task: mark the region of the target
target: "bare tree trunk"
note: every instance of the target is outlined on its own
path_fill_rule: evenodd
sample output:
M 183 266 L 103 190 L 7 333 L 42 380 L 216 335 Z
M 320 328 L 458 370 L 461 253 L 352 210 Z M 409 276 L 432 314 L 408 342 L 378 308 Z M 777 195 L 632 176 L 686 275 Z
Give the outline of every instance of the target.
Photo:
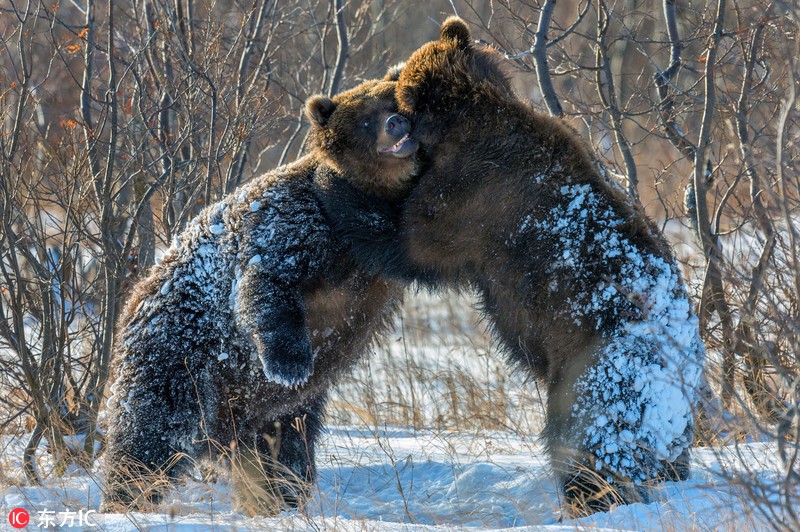
M 344 74 L 345 66 L 348 57 L 349 49 L 349 43 L 347 33 L 347 26 L 345 21 L 343 0 L 330 0 L 334 12 L 337 41 L 337 56 L 333 74 L 327 89 L 327 95 L 332 96 L 339 92 L 342 78 Z
M 708 317 L 716 311 L 721 322 L 723 339 L 722 394 L 723 405 L 728 408 L 732 405 L 735 379 L 735 344 L 733 319 L 725 295 L 720 267 L 722 259 L 716 235 L 712 234 L 708 209 L 707 196 L 710 173 L 706 171 L 705 154 L 711 142 L 711 123 L 716 105 L 716 56 L 723 31 L 725 0 L 717 0 L 714 26 L 706 52 L 704 79 L 705 96 L 701 127 L 694 157 L 694 169 L 692 181 L 695 190 L 697 225 L 706 261 L 706 268 L 703 285 L 703 292 L 699 312 L 701 324 L 707 324 Z
M 116 319 L 119 307 L 118 289 L 121 266 L 118 227 L 113 197 L 114 193 L 115 169 L 118 128 L 118 103 L 116 69 L 114 51 L 114 15 L 113 2 L 108 2 L 106 15 L 107 31 L 107 40 L 106 44 L 108 77 L 104 102 L 109 118 L 109 134 L 105 170 L 94 175 L 98 183 L 96 187 L 101 193 L 98 199 L 101 205 L 101 226 L 104 260 L 101 265 L 104 293 L 101 314 L 101 337 L 98 347 L 98 368 L 87 388 L 89 414 L 86 418 L 87 426 L 82 428 L 85 435 L 84 453 L 87 458 L 86 465 L 90 465 L 93 457 L 97 415 L 103 402 L 103 394 L 109 374 Z
M 752 159 L 751 141 L 749 133 L 749 95 L 752 88 L 754 68 L 762 45 L 764 24 L 756 26 L 752 36 L 749 51 L 744 64 L 744 76 L 737 106 L 736 126 L 740 155 L 745 167 L 745 173 L 750 181 L 750 196 L 757 225 L 764 235 L 765 241 L 756 264 L 751 270 L 749 287 L 747 297 L 743 306 L 736 334 L 739 346 L 737 350 L 744 354 L 745 368 L 743 375 L 744 385 L 757 411 L 762 418 L 773 422 L 777 421 L 778 406 L 766 380 L 767 361 L 770 356 L 765 345 L 760 345 L 755 315 L 757 302 L 764 287 L 764 277 L 776 243 L 775 232 L 764 201 L 764 193 L 758 171 Z
M 544 4 L 542 7 L 532 50 L 532 54 L 536 70 L 538 84 L 547 108 L 551 115 L 556 116 L 563 116 L 563 110 L 552 82 L 547 59 L 547 52 L 548 32 L 556 2 L 553 0 L 545 0 Z

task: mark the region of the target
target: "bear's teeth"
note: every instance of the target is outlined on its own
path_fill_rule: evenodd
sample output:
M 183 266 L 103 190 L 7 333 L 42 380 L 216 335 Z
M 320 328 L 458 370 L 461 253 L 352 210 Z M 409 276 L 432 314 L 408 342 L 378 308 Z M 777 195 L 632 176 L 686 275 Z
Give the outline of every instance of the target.
M 390 153 L 397 153 L 409 139 L 409 136 L 407 132 L 397 143 L 390 147 L 380 148 L 378 149 L 379 153 L 387 154 Z
M 396 152 L 400 150 L 402 146 L 408 139 L 408 134 L 406 134 L 393 146 L 391 150 L 392 152 Z

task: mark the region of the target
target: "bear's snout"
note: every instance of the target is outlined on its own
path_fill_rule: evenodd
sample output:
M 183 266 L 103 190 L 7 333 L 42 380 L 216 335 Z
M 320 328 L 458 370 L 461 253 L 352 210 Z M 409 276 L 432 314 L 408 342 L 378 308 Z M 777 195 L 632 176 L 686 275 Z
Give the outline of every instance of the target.
M 402 136 L 406 134 L 410 131 L 410 123 L 406 118 L 398 114 L 394 114 L 387 119 L 385 125 L 385 130 L 387 134 L 394 136 Z
M 384 131 L 379 137 L 377 150 L 379 154 L 385 154 L 399 159 L 403 159 L 412 155 L 417 151 L 419 144 L 418 142 L 409 138 L 411 127 L 409 120 L 403 116 L 398 114 L 392 114 L 385 120 Z

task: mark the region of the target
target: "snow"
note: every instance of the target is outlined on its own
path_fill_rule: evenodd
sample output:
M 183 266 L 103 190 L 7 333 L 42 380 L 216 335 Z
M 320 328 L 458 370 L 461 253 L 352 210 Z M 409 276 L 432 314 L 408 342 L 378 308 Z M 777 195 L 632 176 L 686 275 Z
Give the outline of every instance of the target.
M 333 426 L 322 440 L 318 460 L 319 481 L 309 502 L 302 511 L 285 512 L 276 517 L 246 517 L 232 509 L 227 480 L 223 477 L 213 484 L 191 479 L 168 494 L 160 511 L 152 513 L 110 514 L 92 513 L 90 517 L 104 531 L 125 531 L 138 529 L 200 531 L 213 530 L 481 530 L 531 526 L 539 530 L 565 531 L 585 528 L 622 530 L 767 529 L 768 523 L 758 511 L 758 505 L 726 477 L 735 472 L 757 471 L 767 481 L 780 478 L 775 446 L 761 442 L 714 449 L 695 449 L 692 461 L 696 476 L 688 481 L 664 483 L 651 490 L 653 502 L 614 507 L 611 511 L 577 519 L 561 515 L 555 482 L 547 470 L 545 456 L 534 435 L 517 435 L 507 432 L 488 431 L 472 434 L 388 427 L 377 430 L 350 426 Z M 45 510 L 59 521 L 69 512 L 97 510 L 100 498 L 98 473 L 74 470 L 64 477 L 50 480 L 42 487 L 0 485 L 0 512 L 6 515 L 15 507 L 27 508 L 35 525 Z M 4 443 L 20 451 L 23 442 L 6 438 Z M 16 462 L 9 474 L 19 468 Z
M 387 334 L 374 353 L 334 390 L 328 410 L 328 430 L 317 447 L 318 482 L 305 509 L 268 517 L 249 518 L 233 509 L 229 481 L 224 475 L 215 483 L 200 482 L 199 472 L 174 488 L 154 513 L 91 514 L 92 521 L 102 526 L 85 530 L 131 531 L 136 530 L 224 531 L 270 530 L 417 531 L 514 529 L 523 530 L 572 531 L 585 529 L 642 530 L 754 530 L 771 528 L 759 510 L 765 507 L 743 489 L 744 481 L 760 480 L 765 496 L 786 475 L 774 443 L 751 442 L 691 450 L 692 478 L 682 482 L 669 482 L 650 488 L 651 502 L 622 506 L 578 520 L 561 514 L 558 490 L 540 439 L 544 409 L 538 389 L 522 375 L 510 373 L 487 335 L 480 331 L 478 314 L 471 310 L 471 299 L 461 294 L 438 297 L 411 292 L 393 333 Z M 39 449 L 40 469 L 47 478 L 43 487 L 26 486 L 21 469 L 21 458 L 27 434 L 20 437 L 0 436 L 0 517 L 16 507 L 27 508 L 35 525 L 44 510 L 60 520 L 66 511 L 98 510 L 102 477 L 98 466 L 88 472 L 72 467 L 64 477 L 46 476 L 52 473 L 44 442 Z M 419 430 L 399 425 L 403 413 L 413 408 L 417 413 Z M 497 429 L 480 428 L 492 419 L 498 418 Z M 633 438 L 633 430 L 618 435 L 623 442 Z
M 766 501 L 775 498 L 786 475 L 775 444 L 753 441 L 691 451 L 692 479 L 682 482 L 669 482 L 650 488 L 651 502 L 622 506 L 578 520 L 561 514 L 557 488 L 540 441 L 542 406 L 537 402 L 538 390 L 518 375 L 511 375 L 485 339 L 475 333 L 475 316 L 438 316 L 442 308 L 417 295 L 414 299 L 419 312 L 428 312 L 424 332 L 407 318 L 352 375 L 335 390 L 328 432 L 319 444 L 317 460 L 319 480 L 305 509 L 270 517 L 249 518 L 233 509 L 226 477 L 213 484 L 190 479 L 174 488 L 154 514 L 91 514 L 102 530 L 387 530 L 476 530 L 531 527 L 540 530 L 611 529 L 619 530 L 758 529 L 772 528 L 762 513 L 764 502 L 755 500 L 743 487 L 757 481 Z M 686 391 L 694 386 L 696 367 L 672 360 L 668 352 L 659 360 L 607 358 L 592 378 L 601 379 L 606 393 L 595 401 L 619 406 L 591 419 L 593 432 L 602 438 L 598 461 L 650 436 L 659 457 L 671 457 L 688 443 L 684 440 Z M 629 323 L 626 330 L 634 343 L 654 337 L 677 350 L 694 348 L 694 325 L 678 303 L 686 300 L 682 289 L 676 287 L 675 269 L 631 249 L 613 230 L 594 238 L 609 260 L 623 257 L 630 265 L 645 266 L 650 275 L 630 278 L 630 294 L 649 294 L 639 302 L 647 311 L 647 318 Z M 43 487 L 26 486 L 21 470 L 21 456 L 26 437 L 0 436 L 0 515 L 20 506 L 29 510 L 34 524 L 42 511 L 52 512 L 59 520 L 69 512 L 97 510 L 100 499 L 100 468 L 87 471 L 72 468 L 64 477 L 48 477 Z M 504 430 L 475 429 L 469 414 L 461 413 L 461 428 L 448 417 L 437 430 L 383 424 L 384 415 L 365 412 L 358 402 L 365 381 L 378 408 L 419 411 L 420 427 L 438 427 L 437 420 L 450 414 L 444 400 L 452 392 L 448 379 L 468 374 L 466 388 L 457 388 L 458 409 L 484 396 L 502 396 L 487 409 L 509 427 Z M 221 269 L 212 259 L 219 240 L 189 233 L 176 245 L 193 247 L 192 276 L 214 278 Z M 630 379 L 644 413 L 639 420 L 625 418 L 630 398 L 614 396 L 616 389 L 608 384 Z M 566 190 L 573 198 L 566 206 L 578 221 L 594 216 L 588 191 Z M 580 301 L 587 308 L 601 309 L 621 293 L 609 283 Z M 568 255 L 565 260 L 579 260 L 574 226 L 560 218 Z M 219 289 L 230 303 L 236 300 L 236 284 L 243 276 L 238 265 L 229 283 Z M 183 289 L 179 277 L 166 279 L 160 288 L 164 294 Z M 242 267 L 256 264 L 253 257 L 236 257 Z M 454 298 L 451 306 L 461 310 L 470 304 Z M 605 434 L 621 420 L 631 426 Z M 402 372 L 408 365 L 414 368 L 413 380 Z M 530 229 L 532 220 L 525 218 L 520 233 Z M 345 411 L 351 424 L 336 424 Z M 44 443 L 38 455 L 47 463 Z M 220 363 L 230 358 L 223 352 L 216 358 Z M 119 398 L 122 409 L 131 398 Z M 800 496 L 796 487 L 788 496 Z

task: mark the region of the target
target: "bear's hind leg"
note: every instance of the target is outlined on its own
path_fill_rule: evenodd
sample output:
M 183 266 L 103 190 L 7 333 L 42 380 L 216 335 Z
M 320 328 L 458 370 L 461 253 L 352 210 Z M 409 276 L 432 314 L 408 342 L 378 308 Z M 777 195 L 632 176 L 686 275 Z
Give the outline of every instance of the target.
M 561 462 L 561 477 L 568 502 L 582 511 L 596 511 L 616 502 L 629 503 L 647 500 L 649 486 L 659 481 L 687 479 L 689 474 L 688 449 L 693 439 L 692 402 L 668 364 L 661 362 L 657 356 L 659 350 L 647 339 L 622 336 L 596 346 L 591 364 L 577 376 L 570 375 L 552 384 L 548 404 L 548 442 L 555 468 Z M 674 456 L 671 463 L 664 458 Z
M 690 459 L 688 449 L 685 449 L 675 460 L 671 462 L 664 460 L 660 461 L 657 475 L 655 481 L 670 481 L 675 482 L 689 479 L 691 475 Z M 688 430 L 694 431 L 693 424 Z
M 107 510 L 134 509 L 147 510 L 159 503 L 163 494 L 170 489 L 173 480 L 187 471 L 200 453 L 201 447 L 199 440 L 203 437 L 201 421 L 209 415 L 208 405 L 215 403 L 213 394 L 209 396 L 208 374 L 204 371 L 179 365 L 184 358 L 191 362 L 202 357 L 190 348 L 179 355 L 176 346 L 167 344 L 160 349 L 147 345 L 137 347 L 121 354 L 123 362 L 120 366 L 108 414 L 109 426 L 103 467 L 105 479 L 102 507 Z M 150 353 L 146 358 L 142 353 Z
M 586 515 L 600 511 L 607 511 L 614 505 L 646 501 L 646 492 L 627 478 L 612 471 L 598 459 L 593 450 L 587 447 L 587 433 L 586 418 L 575 413 L 585 407 L 586 398 L 580 393 L 576 384 L 588 365 L 589 354 L 575 355 L 574 365 L 563 365 L 561 371 L 552 371 L 548 383 L 547 419 L 544 435 L 552 466 L 562 490 L 565 508 L 574 515 Z
M 168 419 L 167 412 L 156 413 L 148 410 L 148 414 L 134 416 L 137 421 L 133 421 L 128 413 L 122 415 L 113 424 L 109 434 L 104 460 L 105 481 L 101 507 L 102 511 L 128 511 L 132 510 L 151 511 L 155 505 L 159 504 L 164 493 L 169 490 L 174 480 L 189 469 L 191 462 L 183 452 L 177 450 L 172 443 L 177 431 L 164 421 Z M 192 436 L 187 433 L 182 436 L 189 440 Z
M 297 508 L 307 499 L 316 476 L 314 461 L 316 442 L 323 429 L 322 420 L 324 412 L 325 398 L 318 398 L 294 412 L 265 423 L 262 431 L 257 431 L 245 440 L 240 440 L 233 456 L 232 471 L 234 498 L 239 509 L 250 515 L 274 515 L 285 509 Z
M 169 451 L 160 453 L 165 460 L 159 460 L 164 466 L 146 464 L 137 459 L 131 457 L 129 452 L 113 452 L 106 457 L 105 480 L 100 512 L 152 511 L 161 501 L 163 496 L 171 487 L 176 478 L 189 469 L 190 461 L 178 454 Z

